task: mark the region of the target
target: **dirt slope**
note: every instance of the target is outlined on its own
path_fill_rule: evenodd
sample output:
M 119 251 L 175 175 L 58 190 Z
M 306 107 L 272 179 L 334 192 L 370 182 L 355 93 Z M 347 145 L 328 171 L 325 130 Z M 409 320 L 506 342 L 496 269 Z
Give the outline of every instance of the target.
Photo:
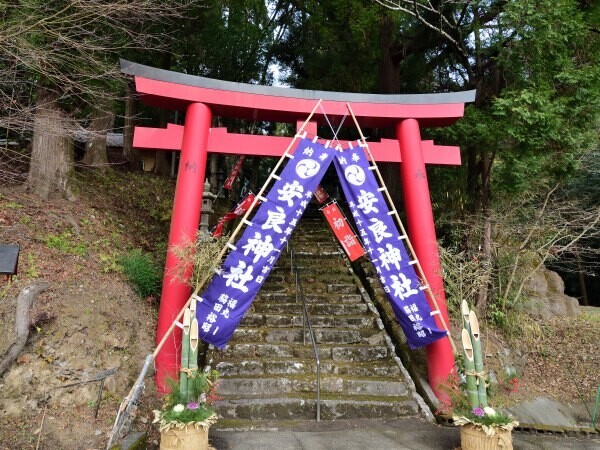
M 89 172 L 80 175 L 80 198 L 76 201 L 57 200 L 42 202 L 14 187 L 0 190 L 0 243 L 18 243 L 21 247 L 18 276 L 10 283 L 0 280 L 0 355 L 14 339 L 14 320 L 17 294 L 26 286 L 40 279 L 50 282 L 50 288 L 37 297 L 32 312 L 33 321 L 27 347 L 0 381 L 0 449 L 33 449 L 41 439 L 41 448 L 63 449 L 103 448 L 118 404 L 136 378 L 145 356 L 153 349 L 156 309 L 154 301 L 138 297 L 117 268 L 117 258 L 129 249 L 138 247 L 148 252 L 167 239 L 169 202 L 172 197 L 172 183 L 149 175 L 111 173 L 103 176 Z M 97 419 L 95 413 L 100 383 L 94 382 L 64 388 L 60 386 L 84 381 L 107 369 L 116 369 L 116 374 L 106 379 Z

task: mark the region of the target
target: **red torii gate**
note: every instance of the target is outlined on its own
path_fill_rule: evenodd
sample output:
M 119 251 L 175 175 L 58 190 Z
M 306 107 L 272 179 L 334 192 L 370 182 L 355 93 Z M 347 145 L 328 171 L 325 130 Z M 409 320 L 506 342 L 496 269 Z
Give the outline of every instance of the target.
M 386 139 L 368 144 L 375 160 L 381 162 L 399 162 L 410 239 L 446 323 L 448 318 L 425 164 L 460 165 L 460 149 L 453 146 L 439 146 L 421 139 L 420 128 L 449 125 L 463 116 L 465 103 L 474 101 L 475 91 L 437 94 L 393 95 L 361 94 L 303 90 L 229 82 L 182 74 L 121 60 L 121 71 L 134 77 L 136 89 L 143 103 L 163 108 L 185 111 L 185 125 L 168 124 L 166 128 L 135 127 L 133 146 L 140 149 L 181 151 L 168 246 L 172 248 L 184 244 L 196 235 L 200 219 L 207 152 L 269 156 L 281 156 L 293 138 L 228 133 L 225 128 L 210 128 L 213 114 L 217 116 L 300 124 L 310 113 L 318 100 L 322 100 L 323 111 L 316 111 L 306 130 L 316 136 L 317 125 L 326 123 L 325 111 L 328 117 L 339 120 L 347 114 L 346 103 L 350 103 L 362 127 L 395 128 L 397 140 Z M 166 260 L 156 339 L 160 341 L 189 297 L 191 289 L 174 275 L 179 259 L 169 250 Z M 443 339 L 427 346 L 429 382 L 439 398 L 438 385 L 446 381 L 455 364 L 449 340 Z M 176 345 L 180 332 L 170 336 L 155 360 L 158 384 L 162 389 L 165 376 L 174 376 L 178 368 Z M 438 327 L 443 328 L 438 318 Z

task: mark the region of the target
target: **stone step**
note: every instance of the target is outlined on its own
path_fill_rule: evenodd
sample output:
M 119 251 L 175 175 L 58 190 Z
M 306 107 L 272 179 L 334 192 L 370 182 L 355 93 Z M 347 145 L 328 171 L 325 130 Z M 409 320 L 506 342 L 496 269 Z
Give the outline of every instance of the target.
M 218 415 L 224 419 L 275 420 L 295 419 L 300 420 L 315 420 L 317 408 L 315 399 L 307 397 L 308 398 L 290 398 L 270 399 L 258 398 L 215 401 L 215 405 Z M 412 398 L 402 397 L 390 397 L 388 402 L 380 399 L 374 400 L 365 399 L 361 401 L 353 398 L 349 400 L 331 399 L 321 399 L 321 419 L 325 420 L 391 418 L 416 416 L 418 412 L 418 406 Z
M 293 251 L 297 258 L 307 258 L 307 257 L 319 259 L 326 259 L 335 255 L 339 258 L 341 257 L 340 248 L 334 241 L 324 242 L 319 242 L 309 236 L 306 240 L 293 243 Z
M 360 293 L 344 294 L 338 294 L 334 296 L 330 295 L 310 294 L 304 294 L 305 302 L 310 303 L 322 304 L 331 303 L 332 298 L 337 303 L 362 303 L 362 297 Z M 263 292 L 258 295 L 254 301 L 254 303 L 258 301 L 272 303 L 296 303 L 296 297 L 295 292 L 290 293 L 282 292 Z
M 314 253 L 318 253 L 321 251 L 338 251 L 338 246 L 330 233 L 317 231 L 315 231 L 306 233 L 301 231 L 294 235 L 292 239 L 292 247 L 294 251 L 305 251 L 309 247 Z
M 277 358 L 290 358 L 307 359 L 314 363 L 314 352 L 311 344 L 308 340 L 306 345 L 299 344 L 242 343 L 238 342 L 228 345 L 225 350 L 212 352 L 212 358 L 215 363 L 229 361 L 239 364 L 244 360 L 257 360 L 265 357 L 263 368 L 268 369 L 268 365 Z M 353 361 L 357 363 L 361 362 L 386 360 L 390 355 L 387 347 L 383 345 L 344 345 L 324 344 L 317 346 L 319 357 L 323 364 L 327 364 L 332 361 L 339 362 L 346 362 Z M 275 361 L 278 365 L 293 365 L 297 360 L 291 360 Z M 266 373 L 270 373 L 267 369 Z
M 418 415 L 418 409 L 396 357 L 386 344 L 385 333 L 379 330 L 380 323 L 363 300 L 354 277 L 345 262 L 343 254 L 320 213 L 311 205 L 312 210 L 302 218 L 292 238 L 296 264 L 300 269 L 303 291 L 318 347 L 321 377 L 321 416 L 322 420 L 408 417 Z M 315 420 L 316 415 L 316 377 L 317 367 L 312 346 L 303 325 L 303 303 L 297 300 L 295 278 L 290 269 L 290 253 L 283 252 L 258 295 L 225 350 L 211 350 L 208 356 L 211 366 L 219 371 L 221 379 L 219 393 L 224 399 L 214 404 L 223 422 L 252 424 L 279 421 Z
M 315 281 L 309 282 L 303 276 L 302 289 L 305 295 L 311 295 L 328 293 L 333 294 L 338 294 L 357 293 L 358 289 L 356 285 L 348 283 L 338 284 L 334 284 L 316 281 L 316 278 L 311 278 Z M 270 281 L 266 283 L 262 288 L 263 293 L 279 292 L 280 293 L 295 293 L 295 284 L 283 281 L 279 282 Z
M 335 279 L 348 280 L 354 279 L 346 266 L 339 263 L 327 265 L 320 264 L 312 264 L 309 259 L 305 259 L 296 262 L 302 278 L 311 276 L 312 277 L 321 278 L 325 276 L 335 276 Z M 293 278 L 290 268 L 289 259 L 286 265 L 282 258 L 280 258 L 269 276 L 276 275 L 280 275 L 284 276 L 286 280 L 292 280 Z
M 352 330 L 340 328 L 322 328 L 313 330 L 317 344 L 362 344 L 379 345 L 385 342 L 383 335 L 378 329 L 352 329 Z M 290 328 L 286 329 L 276 328 L 238 328 L 234 331 L 235 342 L 250 342 L 254 343 L 258 342 L 275 343 L 299 343 L 303 342 L 303 330 L 300 328 Z
M 307 303 L 307 309 L 310 317 L 327 315 L 328 316 L 348 316 L 366 314 L 369 310 L 366 303 L 322 304 Z M 301 315 L 303 312 L 303 307 L 301 303 L 274 303 L 270 304 L 263 301 L 255 301 L 252 306 L 255 313 L 290 314 Z
M 226 398 L 242 398 L 259 397 L 263 398 L 278 397 L 284 394 L 317 392 L 317 383 L 316 374 L 282 377 L 254 377 L 250 378 L 234 377 L 220 378 L 219 389 L 219 396 Z M 359 396 L 396 397 L 410 395 L 409 391 L 405 383 L 386 379 L 364 379 L 344 377 L 328 374 L 321 374 L 320 387 L 321 393 L 341 393 L 344 397 Z
M 311 257 L 300 257 L 296 258 L 296 264 L 302 273 L 313 271 L 318 268 L 320 274 L 323 270 L 335 273 L 348 272 L 348 268 L 344 265 L 340 255 L 334 258 L 329 256 L 323 258 Z M 274 270 L 281 268 L 288 270 L 290 270 L 290 257 L 281 256 L 277 261 Z
M 295 250 L 295 257 L 301 261 L 305 259 L 316 260 L 333 260 L 338 264 L 342 262 L 342 254 L 337 248 L 333 248 L 326 252 L 324 251 L 316 252 L 311 248 L 313 244 L 307 243 L 305 247 L 300 249 Z M 280 259 L 284 258 L 283 254 Z M 289 260 L 289 256 L 285 259 Z
M 309 218 L 305 214 L 301 219 L 297 228 L 299 232 L 293 235 L 295 239 L 297 236 L 314 235 L 320 235 L 327 236 L 331 239 L 333 233 L 325 223 L 322 217 Z
M 240 327 L 290 327 L 294 328 L 303 326 L 303 314 L 272 314 L 248 313 L 240 323 Z M 376 319 L 372 316 L 315 316 L 310 318 L 313 329 L 324 328 L 346 328 L 350 329 L 369 328 L 376 327 Z
M 306 347 L 305 355 L 298 355 L 306 359 L 302 361 L 294 360 L 278 360 L 272 359 L 273 364 L 265 364 L 264 360 L 254 359 L 241 359 L 229 358 L 222 361 L 216 362 L 215 366 L 221 377 L 236 376 L 271 376 L 275 374 L 284 374 L 289 372 L 307 374 L 316 373 L 316 364 L 312 356 L 312 348 Z M 320 368 L 322 374 L 330 374 L 359 377 L 392 377 L 396 380 L 401 379 L 402 374 L 397 364 L 389 358 L 379 360 L 357 361 L 334 361 L 320 358 Z

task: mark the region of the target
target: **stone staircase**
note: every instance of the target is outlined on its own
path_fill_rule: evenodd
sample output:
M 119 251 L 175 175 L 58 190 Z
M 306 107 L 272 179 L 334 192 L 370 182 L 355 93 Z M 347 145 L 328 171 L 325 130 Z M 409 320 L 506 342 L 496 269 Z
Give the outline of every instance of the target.
M 358 283 L 327 225 L 316 208 L 309 208 L 294 231 L 292 242 L 301 275 L 304 293 L 317 344 L 321 370 L 321 420 L 364 418 L 393 418 L 429 414 L 423 401 L 415 391 L 414 384 L 396 356 L 376 310 Z M 262 289 L 225 350 L 210 349 L 207 356 L 208 364 L 220 371 L 219 394 L 223 399 L 215 404 L 220 417 L 219 426 L 251 426 L 261 423 L 294 420 L 316 420 L 316 364 L 312 344 L 306 331 L 306 344 L 303 343 L 303 317 L 301 299 L 297 303 L 294 279 L 291 271 L 289 253 L 283 252 Z

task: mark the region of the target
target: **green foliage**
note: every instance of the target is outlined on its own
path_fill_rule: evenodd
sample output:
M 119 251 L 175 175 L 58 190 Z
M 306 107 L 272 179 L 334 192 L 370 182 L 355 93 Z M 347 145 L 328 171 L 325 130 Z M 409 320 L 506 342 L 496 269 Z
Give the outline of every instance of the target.
M 1 288 L 0 286 L 0 301 L 4 301 L 7 298 L 11 285 L 10 281 L 9 283 L 5 283 Z
M 165 407 L 169 408 L 177 404 L 185 404 L 189 402 L 204 403 L 211 404 L 216 398 L 216 392 L 218 384 L 219 375 L 217 369 L 205 372 L 200 371 L 193 377 L 188 376 L 189 383 L 186 395 L 181 392 L 178 380 L 167 380 L 171 392 L 165 397 Z
M 376 5 L 354 0 L 350 1 L 334 0 L 327 2 L 308 1 L 293 5 L 293 20 L 289 19 L 285 24 L 287 28 L 282 40 L 274 49 L 279 62 L 287 69 L 285 81 L 298 88 L 357 92 L 375 92 L 379 91 L 377 69 L 381 60 L 381 53 L 379 47 L 379 32 L 380 8 Z
M 101 265 L 101 269 L 103 273 L 118 272 L 122 271 L 123 269 L 119 262 L 119 255 L 115 252 L 106 253 L 100 252 L 98 255 Z
M 106 211 L 112 211 L 111 216 L 106 213 L 102 215 L 116 230 L 120 230 L 126 221 L 128 228 L 139 230 L 134 237 L 135 245 L 145 250 L 152 250 L 153 254 L 162 256 L 166 255 L 166 248 L 158 248 L 167 239 L 173 202 L 174 190 L 174 182 L 170 178 L 160 177 L 153 174 L 130 172 L 111 171 L 103 174 L 89 171 L 77 181 L 82 190 L 88 190 L 91 185 L 94 190 L 100 190 L 104 199 L 108 202 Z M 97 251 L 107 256 L 111 254 L 114 247 L 119 245 L 119 235 L 114 233 L 110 242 L 101 242 Z
M 179 387 L 179 383 L 174 380 L 166 380 L 171 390 L 164 398 L 163 407 L 161 411 L 154 411 L 156 417 L 154 422 L 160 422 L 161 428 L 178 424 L 182 424 L 197 422 L 202 422 L 209 418 L 214 421 L 214 411 L 211 405 L 213 401 L 217 399 L 216 391 L 218 384 L 218 373 L 215 369 L 211 371 L 198 373 L 196 377 L 190 379 L 190 386 L 192 386 L 191 395 L 183 395 Z
M 36 279 L 39 277 L 39 273 L 36 266 L 36 258 L 34 254 L 32 253 L 27 253 L 27 268 L 25 272 L 25 275 L 27 278 Z
M 514 421 L 513 417 L 503 413 L 499 412 L 495 412 L 495 414 L 491 415 L 486 414 L 482 416 L 474 414 L 473 409 L 469 411 L 465 411 L 463 415 L 471 423 L 479 425 L 491 427 L 504 425 Z
M 85 243 L 77 242 L 79 240 L 69 231 L 65 231 L 59 235 L 53 234 L 49 234 L 46 238 L 46 244 L 48 247 L 56 249 L 64 253 L 83 257 L 87 255 L 88 251 Z
M 160 270 L 149 254 L 144 253 L 139 249 L 134 249 L 120 259 L 120 264 L 122 265 L 124 273 L 133 286 L 136 292 L 140 297 L 145 298 L 151 295 L 158 293 L 162 279 Z
M 197 4 L 193 6 L 186 20 L 181 21 L 178 39 L 172 41 L 171 48 L 174 55 L 172 64 L 175 69 L 186 73 L 237 82 L 258 82 L 262 84 L 271 84 L 268 67 L 271 60 L 269 44 L 275 34 L 276 21 L 270 20 L 266 2 L 258 0 L 228 0 L 219 2 Z M 285 1 L 275 7 L 282 8 Z
M 206 277 L 212 275 L 220 263 L 219 255 L 228 241 L 228 236 L 217 238 L 198 236 L 195 242 L 189 242 L 171 250 L 176 257 L 179 263 L 174 269 L 174 273 L 171 275 L 187 282 L 193 287 L 197 286 Z M 183 276 L 191 266 L 192 270 L 192 275 L 187 279 Z
M 491 272 L 490 268 L 482 263 L 476 256 L 471 256 L 465 251 L 458 251 L 453 248 L 448 248 L 440 247 L 440 258 L 449 312 L 450 312 L 455 320 L 461 321 L 461 304 L 463 300 L 472 305 L 476 303 L 476 296 L 480 289 L 488 282 Z
M 199 407 L 196 409 L 189 409 L 184 403 L 179 403 L 175 405 L 183 405 L 184 409 L 180 412 L 178 412 L 172 408 L 164 410 L 160 417 L 166 422 L 190 423 L 195 422 L 201 422 L 214 415 L 214 410 L 209 407 Z
M 489 302 L 487 306 L 487 316 L 490 320 L 493 325 L 499 328 L 507 327 L 508 321 L 507 312 L 505 308 L 502 306 L 506 304 L 505 299 L 499 299 L 494 301 Z

